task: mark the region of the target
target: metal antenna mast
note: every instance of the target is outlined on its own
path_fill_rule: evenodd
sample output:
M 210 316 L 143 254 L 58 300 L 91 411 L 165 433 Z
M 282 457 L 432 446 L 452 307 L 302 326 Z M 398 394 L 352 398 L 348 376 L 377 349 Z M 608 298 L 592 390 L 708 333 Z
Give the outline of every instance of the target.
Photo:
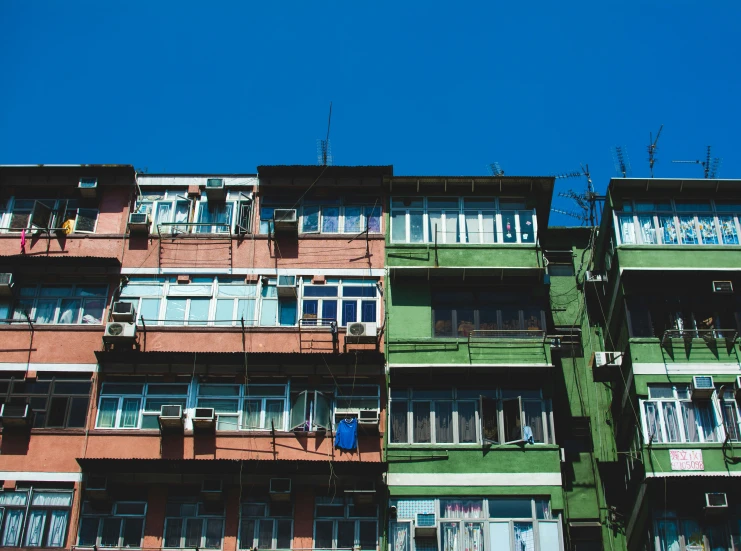
M 649 163 L 651 178 L 655 177 L 654 176 L 653 171 L 653 167 L 656 160 L 655 157 L 655 153 L 657 149 L 657 144 L 660 135 L 663 128 L 663 123 L 659 128 L 655 141 L 653 138 L 652 133 L 650 133 L 650 143 L 647 148 L 649 157 Z
M 703 166 L 704 176 L 705 179 L 715 179 L 717 176 L 717 172 L 723 159 L 719 157 L 712 157 L 712 146 L 708 145 L 706 151 L 706 157 L 704 161 L 696 160 L 675 160 L 671 163 L 686 164 L 699 164 Z
M 488 169 L 490 172 L 492 176 L 502 176 L 506 173 L 502 170 L 498 162 L 494 162 L 488 165 Z
M 618 174 L 622 174 L 622 178 L 626 178 L 630 174 L 631 170 L 630 162 L 628 156 L 626 146 L 614 146 L 612 150 L 615 169 Z
M 325 140 L 317 140 L 317 150 L 318 164 L 325 166 L 331 165 L 333 161 L 332 157 L 330 139 L 329 141 L 332 109 L 332 102 L 330 102 L 327 133 Z
M 581 211 L 568 211 L 552 208 L 552 212 L 568 215 L 580 220 L 583 224 L 588 222 L 591 226 L 596 226 L 597 214 L 596 202 L 605 200 L 605 196 L 599 196 L 595 193 L 588 164 L 580 164 L 581 171 L 560 174 L 555 176 L 556 179 L 565 179 L 579 177 L 585 177 L 587 181 L 587 187 L 585 192 L 581 193 L 577 193 L 571 189 L 566 192 L 559 192 L 558 196 L 573 200 Z

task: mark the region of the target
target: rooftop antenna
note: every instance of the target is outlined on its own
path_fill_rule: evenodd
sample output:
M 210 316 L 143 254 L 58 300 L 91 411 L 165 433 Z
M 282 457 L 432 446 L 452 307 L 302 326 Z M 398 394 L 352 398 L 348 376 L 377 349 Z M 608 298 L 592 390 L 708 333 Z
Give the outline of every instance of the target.
M 333 160 L 331 150 L 331 146 L 329 138 L 330 132 L 332 108 L 332 102 L 330 102 L 327 133 L 325 140 L 317 140 L 317 156 L 319 165 L 324 166 L 333 165 Z
M 622 177 L 625 178 L 630 174 L 631 170 L 630 162 L 628 156 L 626 146 L 614 146 L 612 150 L 615 169 L 618 174 L 622 174 Z
M 717 177 L 717 173 L 723 158 L 716 157 L 712 157 L 712 146 L 708 145 L 706 149 L 706 157 L 704 161 L 696 160 L 673 160 L 672 163 L 689 164 L 700 164 L 703 166 L 705 179 L 714 179 Z
M 489 163 L 488 168 L 492 176 L 502 176 L 505 174 L 498 162 L 494 162 L 490 164 Z
M 594 191 L 593 184 L 589 170 L 588 164 L 580 164 L 581 171 L 577 171 L 555 175 L 555 179 L 565 179 L 578 177 L 582 177 L 586 178 L 587 184 L 586 191 L 582 193 L 578 193 L 571 189 L 566 192 L 559 192 L 558 196 L 573 200 L 581 211 L 566 211 L 558 209 L 551 209 L 552 211 L 574 217 L 582 221 L 582 223 L 588 223 L 592 226 L 596 226 L 597 212 L 596 202 L 600 201 L 604 201 L 605 197 L 597 195 Z
M 653 137 L 651 132 L 650 135 L 650 143 L 647 148 L 649 157 L 648 159 L 649 163 L 651 179 L 654 177 L 653 168 L 655 161 L 655 153 L 657 149 L 657 144 L 660 135 L 663 128 L 663 123 L 659 129 L 656 137 L 654 141 Z

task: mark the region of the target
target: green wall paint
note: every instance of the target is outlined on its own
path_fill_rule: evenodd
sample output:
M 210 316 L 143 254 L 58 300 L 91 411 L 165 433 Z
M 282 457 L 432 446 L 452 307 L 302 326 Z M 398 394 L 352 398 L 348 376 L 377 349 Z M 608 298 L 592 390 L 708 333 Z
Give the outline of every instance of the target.
M 541 253 L 535 245 L 509 245 L 505 244 L 497 245 L 438 245 L 437 249 L 433 244 L 393 244 L 387 243 L 386 255 L 388 267 L 453 267 L 528 268 L 537 269 L 543 266 Z

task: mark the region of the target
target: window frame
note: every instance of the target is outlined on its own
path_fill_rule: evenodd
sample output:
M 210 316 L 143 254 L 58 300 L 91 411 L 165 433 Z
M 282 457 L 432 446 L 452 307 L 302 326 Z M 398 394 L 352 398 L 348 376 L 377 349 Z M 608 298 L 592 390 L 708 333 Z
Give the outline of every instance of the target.
M 273 522 L 273 527 L 270 550 L 275 550 L 288 551 L 292 549 L 294 536 L 293 507 L 291 513 L 286 515 L 279 515 L 270 510 L 270 503 L 249 501 L 240 501 L 239 528 L 237 543 L 237 551 L 247 551 L 258 548 L 263 549 L 259 546 L 260 530 L 260 526 L 263 521 L 268 521 Z M 281 523 L 290 523 L 289 547 L 278 547 L 279 533 L 281 527 Z M 244 534 L 245 524 L 250 521 L 254 521 L 254 530 L 250 545 L 246 546 L 242 545 L 246 535 Z M 245 507 L 251 505 L 260 505 L 264 506 L 264 515 L 250 515 L 245 513 Z
M 5 209 L 0 212 L 0 233 L 19 233 L 23 230 L 34 232 L 59 231 L 64 229 L 64 224 L 70 220 L 74 220 L 69 233 L 92 234 L 96 233 L 99 220 L 100 209 L 95 207 L 80 206 L 79 199 L 21 198 L 13 196 L 6 203 Z M 78 225 L 81 210 L 95 212 L 94 222 L 92 230 L 79 229 Z M 33 223 L 35 212 L 40 205 L 49 210 L 48 223 L 44 225 L 38 225 Z M 23 215 L 27 214 L 26 226 L 13 228 L 11 225 L 15 214 Z M 32 204 L 21 208 L 15 207 L 21 200 Z M 93 218 L 89 216 L 85 218 Z
M 242 384 L 214 383 L 207 382 L 198 384 L 195 390 L 195 407 L 214 407 L 209 405 L 204 406 L 200 405 L 204 399 L 206 404 L 210 400 L 237 401 L 237 412 L 216 412 L 216 431 L 262 432 L 269 431 L 272 429 L 266 426 L 268 417 L 266 408 L 266 400 L 283 401 L 282 422 L 280 426 L 274 428 L 278 431 L 286 433 L 286 425 L 290 416 L 289 398 L 290 394 L 290 382 L 270 384 L 252 384 L 248 385 Z M 256 428 L 245 426 L 245 403 L 249 400 L 256 400 L 261 399 L 260 421 L 261 426 Z M 201 394 L 202 388 L 235 387 L 239 386 L 239 394 Z M 253 389 L 259 389 L 267 387 L 284 386 L 284 396 L 272 395 L 263 395 L 251 393 Z M 219 429 L 220 417 L 235 419 L 235 428 L 225 429 Z
M 21 290 L 12 302 L 14 320 L 25 320 L 24 311 L 27 311 L 32 322 L 41 325 L 66 325 L 70 326 L 87 325 L 104 325 L 106 318 L 106 313 L 110 288 L 107 282 L 91 282 L 89 283 L 61 284 L 54 284 L 32 283 L 19 286 Z M 99 323 L 85 323 L 84 321 L 87 304 L 97 302 L 103 302 Z M 68 323 L 61 322 L 61 318 L 65 315 L 61 305 L 66 301 L 80 303 L 76 308 L 77 312 L 77 321 Z M 53 320 L 49 322 L 38 321 L 39 307 L 40 303 L 50 303 L 57 301 L 53 307 Z M 106 288 L 102 294 L 95 296 L 85 296 L 76 294 L 79 288 Z M 69 294 L 44 295 L 42 290 L 50 290 L 56 288 L 60 289 L 69 288 Z M 23 295 L 23 289 L 34 289 L 34 295 Z M 30 303 L 30 309 L 24 310 L 22 305 Z
M 15 392 L 15 383 L 33 383 L 33 380 L 29 381 L 22 377 L 12 375 L 7 378 L 0 376 L 0 383 L 7 384 L 7 390 L 4 394 L 0 392 L 0 403 L 14 403 L 22 401 L 29 405 L 29 409 L 33 414 L 32 428 L 77 429 L 84 429 L 87 425 L 92 385 L 92 380 L 90 376 L 86 379 L 83 374 L 74 378 L 51 376 L 41 372 L 34 383 L 49 384 L 47 392 Z M 67 399 L 62 426 L 49 424 L 49 417 L 54 398 Z M 85 400 L 85 417 L 81 425 L 69 427 L 72 406 L 75 400 Z M 88 384 L 89 388 L 87 393 L 65 392 L 56 392 L 58 383 Z M 43 423 L 37 424 L 38 413 L 43 411 Z M 45 401 L 43 407 L 39 407 L 41 399 Z
M 313 284 L 310 278 L 303 278 L 301 286 L 298 310 L 302 327 L 328 326 L 327 318 L 323 318 L 324 301 L 335 302 L 336 306 L 335 311 L 337 315 L 334 319 L 338 327 L 347 327 L 348 324 L 345 319 L 345 303 L 355 303 L 356 320 L 348 323 L 378 323 L 381 313 L 381 300 L 377 279 L 359 280 L 355 278 L 330 278 L 323 284 Z M 307 296 L 305 291 L 309 288 L 325 289 L 332 288 L 338 289 L 336 295 L 328 296 Z M 373 288 L 373 296 L 345 296 L 347 288 Z M 317 302 L 316 318 L 305 318 L 305 306 L 306 302 Z M 373 303 L 374 321 L 363 321 L 364 303 Z M 311 323 L 311 319 L 318 319 L 325 321 Z
M 710 399 L 693 400 L 691 396 L 687 398 L 680 397 L 678 386 L 685 388 L 690 392 L 690 384 L 655 384 L 649 383 L 648 387 L 649 395 L 639 398 L 639 404 L 641 415 L 641 426 L 644 443 L 675 445 L 684 444 L 713 444 L 722 443 L 725 438 L 725 429 L 722 420 L 722 413 L 719 409 L 717 388 Z M 696 442 L 690 439 L 687 434 L 687 428 L 685 424 L 683 403 L 698 403 L 696 402 L 706 403 L 711 416 L 713 440 L 706 440 L 705 428 L 698 423 L 695 430 L 699 438 Z M 679 438 L 675 441 L 670 440 L 668 433 L 668 427 L 665 416 L 663 403 L 673 404 Z M 649 416 L 647 412 L 648 404 L 653 404 L 658 414 L 660 439 L 656 439 L 649 432 Z M 652 388 L 667 387 L 672 386 L 672 398 L 652 397 L 650 393 Z M 695 414 L 696 424 L 699 417 Z
M 93 513 L 85 512 L 85 507 L 89 502 L 83 502 L 80 514 L 77 542 L 77 547 L 93 547 L 90 545 L 84 544 L 79 541 L 82 534 L 82 524 L 87 519 L 95 518 L 98 519 L 98 523 L 95 543 L 92 545 L 101 548 L 124 548 L 123 541 L 126 523 L 126 520 L 130 518 L 141 519 L 141 531 L 138 546 L 125 547 L 135 549 L 142 547 L 144 531 L 146 527 L 146 519 L 148 504 L 146 501 L 131 500 L 129 501 L 116 501 L 111 504 L 110 512 Z M 102 541 L 104 522 L 107 519 L 120 519 L 119 535 L 116 545 L 110 546 L 106 546 L 102 545 Z M 144 510 L 141 515 L 135 514 L 119 513 L 118 509 L 121 504 L 131 505 L 136 504 L 143 505 Z
M 0 504 L 0 531 L 5 537 L 6 523 L 8 518 L 6 514 L 7 510 L 23 511 L 15 545 L 8 545 L 2 547 L 35 547 L 62 548 L 66 547 L 70 524 L 74 495 L 74 489 L 50 489 L 32 486 L 25 488 L 4 491 L 1 493 L 25 494 L 25 502 L 21 504 Z M 53 511 L 66 511 L 66 518 L 64 531 L 60 545 L 49 545 L 49 531 L 50 525 L 48 515 Z M 29 545 L 29 528 L 33 511 L 46 511 L 41 530 L 39 545 Z M 50 494 L 48 493 L 65 494 L 70 498 L 68 506 L 54 505 L 34 505 L 33 501 L 36 493 Z M 42 541 L 46 544 L 41 545 Z
M 190 401 L 192 381 L 187 383 L 188 389 L 187 394 L 166 394 L 150 392 L 150 388 L 156 389 L 163 386 L 178 385 L 187 385 L 183 382 L 164 383 L 108 381 L 102 383 L 98 398 L 95 425 L 95 429 L 104 430 L 159 430 L 159 425 L 155 428 L 143 428 L 144 418 L 157 415 L 154 411 L 146 409 L 148 400 L 168 400 L 174 405 L 184 401 L 183 413 L 185 413 Z M 103 409 L 102 404 L 104 400 L 117 400 L 115 414 L 113 420 L 113 426 L 109 427 L 100 425 Z M 136 425 L 131 427 L 122 426 L 125 413 L 124 405 L 127 400 L 138 400 Z M 142 389 L 139 394 L 119 392 L 115 393 L 105 393 L 104 391 L 107 385 L 141 385 Z
M 162 549 L 189 549 L 193 547 L 200 549 L 222 549 L 224 544 L 226 513 L 223 507 L 220 513 L 209 513 L 200 501 L 169 501 L 166 505 L 162 542 Z M 190 546 L 186 545 L 188 536 L 188 522 L 194 520 L 202 520 L 201 532 L 198 545 L 194 546 Z M 219 546 L 206 546 L 209 521 L 220 520 L 220 526 Z M 175 546 L 167 546 L 168 523 L 177 520 L 182 523 L 180 528 L 179 545 Z M 191 515 L 184 515 L 180 509 L 181 514 L 177 516 L 168 515 L 167 506 L 177 505 L 195 505 L 195 514 Z
M 321 522 L 332 523 L 332 547 L 323 549 L 345 549 L 347 548 L 338 546 L 338 539 L 339 523 L 344 522 L 354 522 L 353 548 L 361 545 L 360 541 L 361 523 L 375 523 L 375 544 L 371 549 L 376 549 L 378 545 L 380 527 L 378 519 L 378 505 L 373 505 L 376 514 L 363 516 L 355 514 L 352 514 L 355 510 L 354 506 L 349 499 L 343 499 L 342 497 L 332 498 L 324 498 L 317 496 L 314 501 L 312 543 L 315 549 L 320 549 L 316 547 L 317 537 L 317 523 Z M 319 512 L 319 507 L 329 505 L 336 505 L 342 504 L 342 516 L 336 515 L 324 515 Z

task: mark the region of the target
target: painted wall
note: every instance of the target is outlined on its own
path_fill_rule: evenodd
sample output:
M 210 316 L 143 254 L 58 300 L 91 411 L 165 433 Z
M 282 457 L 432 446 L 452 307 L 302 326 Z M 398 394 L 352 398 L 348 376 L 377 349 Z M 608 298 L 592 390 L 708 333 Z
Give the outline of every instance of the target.
M 402 244 L 386 242 L 387 263 L 389 267 L 482 267 L 505 268 L 542 268 L 542 254 L 535 245 L 438 245 L 437 249 L 433 244 Z

